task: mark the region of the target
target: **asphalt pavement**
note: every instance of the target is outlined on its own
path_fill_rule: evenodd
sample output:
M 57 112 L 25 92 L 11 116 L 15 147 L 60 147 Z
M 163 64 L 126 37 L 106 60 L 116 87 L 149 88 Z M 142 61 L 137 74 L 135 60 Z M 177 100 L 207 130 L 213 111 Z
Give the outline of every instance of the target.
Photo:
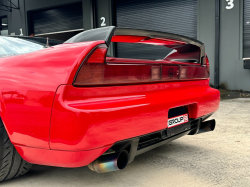
M 241 98 L 237 99 L 222 100 L 219 111 L 210 118 L 216 118 L 217 124 L 215 132 L 206 133 L 193 136 L 186 136 L 141 155 L 137 156 L 134 161 L 121 171 L 99 174 L 89 170 L 88 167 L 74 168 L 73 169 L 42 166 L 34 165 L 29 173 L 22 177 L 1 183 L 0 186 L 9 187 L 80 187 L 96 186 L 115 187 L 139 186 L 152 187 L 165 187 L 169 186 L 186 187 L 208 187 L 212 186 L 221 187 L 250 187 L 250 98 Z

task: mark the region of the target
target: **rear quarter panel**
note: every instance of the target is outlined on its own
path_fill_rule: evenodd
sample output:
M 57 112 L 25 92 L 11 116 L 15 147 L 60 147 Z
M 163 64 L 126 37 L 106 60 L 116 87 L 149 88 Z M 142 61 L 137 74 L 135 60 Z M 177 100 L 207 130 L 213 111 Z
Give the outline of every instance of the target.
M 20 145 L 43 148 L 49 148 L 49 136 L 51 112 L 55 93 L 59 85 L 64 84 L 72 83 L 75 74 L 79 65 L 92 48 L 102 42 L 98 41 L 99 42 L 89 42 L 73 44 L 64 44 L 27 54 L 12 57 L 0 58 L 0 114 L 11 140 L 13 144 Z

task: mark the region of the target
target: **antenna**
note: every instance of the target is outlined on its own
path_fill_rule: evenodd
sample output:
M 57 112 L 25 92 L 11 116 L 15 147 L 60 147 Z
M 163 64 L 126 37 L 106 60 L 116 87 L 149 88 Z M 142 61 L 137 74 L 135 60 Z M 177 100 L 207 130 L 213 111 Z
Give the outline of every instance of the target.
M 47 40 L 46 47 L 49 47 L 49 38 L 47 36 Z

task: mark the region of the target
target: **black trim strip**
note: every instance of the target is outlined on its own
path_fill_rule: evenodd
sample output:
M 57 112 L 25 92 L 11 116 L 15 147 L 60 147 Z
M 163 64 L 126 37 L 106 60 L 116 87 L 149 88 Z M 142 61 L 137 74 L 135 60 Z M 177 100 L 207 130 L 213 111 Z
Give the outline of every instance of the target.
M 120 152 L 123 150 L 127 150 L 129 153 L 129 159 L 128 163 L 130 163 L 134 160 L 135 156 L 139 155 L 146 152 L 172 141 L 186 135 L 192 135 L 198 132 L 199 130 L 199 126 L 200 122 L 205 120 L 213 114 L 214 113 L 210 113 L 210 114 L 205 115 L 196 119 L 190 119 L 191 128 L 188 130 L 179 133 L 173 136 L 167 137 L 169 136 L 164 136 L 164 132 L 166 132 L 166 129 L 165 129 L 147 134 L 146 134 L 136 137 L 128 139 L 122 140 L 113 144 L 113 146 L 102 155 L 104 155 L 111 154 L 116 152 Z M 149 142 L 155 138 L 159 137 L 160 139 L 156 140 L 156 143 L 152 142 L 152 144 L 148 146 L 144 146 L 141 148 L 138 147 L 140 143 L 141 143 L 145 142 L 144 141 L 143 139 L 150 137 L 148 140 Z M 142 142 L 139 141 L 142 140 Z
M 188 135 L 191 130 L 187 130 L 189 131 L 183 132 L 181 133 L 166 139 L 167 140 L 164 140 L 160 142 L 147 147 L 139 150 L 137 151 L 135 156 L 139 155 L 146 152 L 156 148 L 160 146 L 170 142 L 181 137 L 185 135 Z
M 219 66 L 220 50 L 220 0 L 216 0 L 215 5 L 215 58 L 214 75 L 214 87 L 218 89 L 219 87 Z

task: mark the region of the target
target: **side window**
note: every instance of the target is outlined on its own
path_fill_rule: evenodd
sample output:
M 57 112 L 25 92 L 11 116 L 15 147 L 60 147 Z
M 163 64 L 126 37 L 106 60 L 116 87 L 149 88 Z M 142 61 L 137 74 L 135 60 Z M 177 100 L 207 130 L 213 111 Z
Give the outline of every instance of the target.
M 0 35 L 8 35 L 8 23 L 7 16 L 3 17 L 0 17 Z
M 37 43 L 22 39 L 5 36 L 1 36 L 0 39 L 0 58 L 3 57 L 16 55 L 29 53 L 43 49 L 44 49 L 44 45 L 39 44 Z

